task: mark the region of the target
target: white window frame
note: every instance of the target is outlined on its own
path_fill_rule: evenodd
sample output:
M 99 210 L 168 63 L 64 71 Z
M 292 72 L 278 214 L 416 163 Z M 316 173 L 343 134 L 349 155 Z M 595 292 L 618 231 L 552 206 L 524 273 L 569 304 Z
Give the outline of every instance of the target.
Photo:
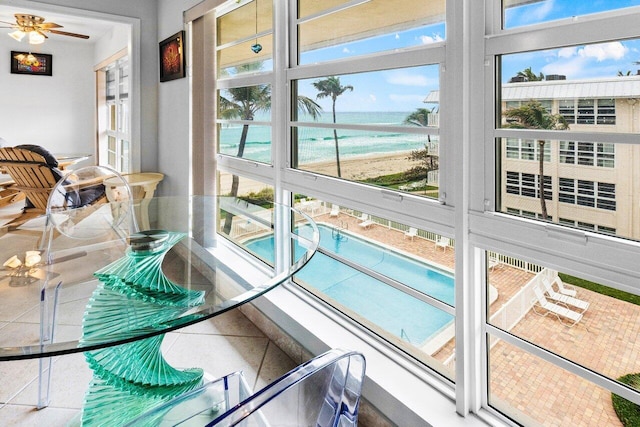
M 588 141 L 597 143 L 638 144 L 636 135 L 603 132 L 555 131 L 496 128 L 496 55 L 566 46 L 639 37 L 640 8 L 636 8 L 506 30 L 501 29 L 501 1 L 471 2 L 447 1 L 447 36 L 445 42 L 394 54 L 384 53 L 314 66 L 289 67 L 288 60 L 295 52 L 286 52 L 286 40 L 295 40 L 295 20 L 286 13 L 295 9 L 295 1 L 274 2 L 274 45 L 285 49 L 275 49 L 272 100 L 272 166 L 219 155 L 216 166 L 224 170 L 274 184 L 277 201 L 290 202 L 290 193 L 311 194 L 315 197 L 385 217 L 392 217 L 403 223 L 454 237 L 456 241 L 456 382 L 454 386 L 367 333 L 295 286 L 285 285 L 255 302 L 258 308 L 309 350 L 318 351 L 328 346 L 341 345 L 366 349 L 374 367 L 384 366 L 388 372 L 367 372 L 375 380 L 376 390 L 369 395 L 382 410 L 395 415 L 407 425 L 415 425 L 416 420 L 428 421 L 434 425 L 446 425 L 452 419 L 424 409 L 454 400 L 456 413 L 467 416 L 465 423 L 473 424 L 472 413 L 489 420 L 491 425 L 514 425 L 511 420 L 489 407 L 487 391 L 487 333 L 638 403 L 640 398 L 615 382 L 502 331 L 486 322 L 486 270 L 485 249 L 505 253 L 623 290 L 639 293 L 640 274 L 635 267 L 640 253 L 640 244 L 563 226 L 496 212 L 497 141 L 503 138 Z M 288 128 L 291 93 L 276 88 L 288 87 L 288 81 L 323 75 L 339 75 L 378 68 L 422 65 L 441 63 L 440 132 L 440 155 L 442 200 L 436 201 L 391 192 L 289 168 Z M 418 385 L 431 384 L 422 396 L 408 396 L 405 384 Z M 193 9 L 231 5 L 220 0 L 206 0 Z M 399 416 L 395 404 L 410 409 Z M 588 260 L 573 254 L 591 253 Z
M 560 225 L 516 218 L 496 211 L 495 185 L 497 177 L 495 164 L 486 162 L 473 170 L 472 174 L 479 181 L 482 177 L 487 184 L 484 189 L 484 206 L 471 199 L 470 228 L 472 244 L 478 247 L 508 254 L 612 287 L 640 294 L 640 276 L 634 267 L 640 254 L 640 244 L 582 230 L 568 229 Z M 521 52 L 636 38 L 640 37 L 640 30 L 628 26 L 640 19 L 640 7 L 632 8 L 506 30 L 500 29 L 501 1 L 488 2 L 484 65 L 487 71 L 484 75 L 485 101 L 485 148 L 488 158 L 495 158 L 499 138 L 525 137 L 533 139 L 587 141 L 597 143 L 638 144 L 632 134 L 602 132 L 554 131 L 496 128 L 496 112 L 499 105 L 491 94 L 498 93 L 498 56 Z M 565 359 L 542 348 L 537 347 L 484 322 L 483 331 L 526 351 L 636 403 L 640 403 L 640 394 L 632 392 L 614 381 Z M 487 347 L 485 343 L 482 353 L 483 366 L 487 366 Z M 488 396 L 485 382 L 483 405 L 488 407 Z M 572 256 L 577 253 L 590 255 L 584 258 Z M 518 236 L 515 242 L 512 236 Z

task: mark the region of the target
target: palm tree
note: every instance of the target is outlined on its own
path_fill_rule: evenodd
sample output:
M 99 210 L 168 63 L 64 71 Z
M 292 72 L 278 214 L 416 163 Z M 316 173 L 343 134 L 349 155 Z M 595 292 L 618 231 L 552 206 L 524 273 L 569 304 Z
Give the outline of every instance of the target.
M 415 110 L 415 111 L 405 118 L 404 123 L 407 124 L 425 127 L 428 126 L 428 117 L 431 111 L 425 108 L 419 108 Z
M 228 89 L 229 99 L 220 95 L 219 102 L 219 114 L 222 119 L 254 120 L 256 113 L 263 111 L 269 111 L 271 107 L 271 85 L 258 85 L 254 86 L 233 88 Z M 321 113 L 321 107 L 316 102 L 309 98 L 304 96 L 297 96 L 298 108 L 310 115 L 315 120 Z M 249 128 L 249 124 L 244 123 L 243 126 L 241 136 L 238 147 L 237 157 L 243 158 Z M 256 71 L 262 68 L 262 63 L 254 63 L 236 67 L 236 71 L 239 73 L 251 71 Z M 232 184 L 230 194 L 233 198 L 238 195 L 239 183 L 239 176 L 234 174 L 232 177 Z M 230 232 L 233 215 L 228 214 L 225 220 L 224 232 L 228 234 Z
M 319 93 L 317 94 L 316 99 L 320 99 L 330 97 L 332 100 L 333 123 L 336 123 L 336 110 L 335 106 L 337 97 L 341 95 L 348 90 L 353 91 L 354 87 L 350 85 L 342 86 L 338 77 L 332 76 L 325 79 L 314 82 L 313 85 Z M 337 173 L 338 177 L 341 177 L 341 173 L 339 152 L 338 137 L 335 127 L 333 131 L 334 135 L 336 156 L 337 168 Z
M 540 81 L 544 80 L 544 74 L 540 72 L 537 76 L 532 70 L 530 66 L 522 71 L 519 71 L 516 75 L 519 77 L 523 77 L 528 81 Z
M 504 127 L 512 128 L 529 129 L 564 130 L 570 129 L 565 119 L 562 115 L 550 113 L 540 102 L 532 100 L 518 107 L 506 110 L 503 115 L 508 118 L 515 119 L 514 122 L 507 123 Z M 539 149 L 539 170 L 538 189 L 541 206 L 541 212 L 543 220 L 547 220 L 547 213 L 546 204 L 544 196 L 544 149 L 546 141 L 542 139 L 537 141 Z
M 418 166 L 415 166 L 405 172 L 405 176 L 409 177 L 417 175 L 425 175 L 425 183 L 427 183 L 429 172 L 439 169 L 439 157 L 430 153 L 428 145 L 426 143 L 423 149 L 413 150 L 410 154 L 407 160 L 420 162 Z M 422 127 L 428 126 L 428 117 L 431 111 L 425 108 L 418 108 L 403 120 L 405 124 L 414 125 Z M 431 143 L 430 135 L 427 135 L 428 143 Z M 425 185 L 425 194 L 428 188 Z

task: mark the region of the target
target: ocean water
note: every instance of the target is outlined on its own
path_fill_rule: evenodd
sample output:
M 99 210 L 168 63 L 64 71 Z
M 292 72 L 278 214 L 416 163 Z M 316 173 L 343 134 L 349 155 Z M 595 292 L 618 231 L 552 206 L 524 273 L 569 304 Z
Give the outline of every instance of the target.
M 338 130 L 339 147 L 341 159 L 373 155 L 404 153 L 424 147 L 428 140 L 426 135 L 391 132 L 368 132 L 357 130 Z M 332 129 L 305 127 L 297 128 L 298 134 L 298 161 L 300 165 L 335 159 L 335 143 Z M 271 126 L 250 125 L 248 132 L 243 158 L 267 163 L 271 161 Z M 336 112 L 336 123 L 348 124 L 402 125 L 404 121 L 411 112 Z M 223 125 L 221 130 L 220 153 L 236 156 L 242 132 L 242 125 Z M 316 121 L 322 123 L 332 123 L 332 112 L 323 112 L 321 117 Z M 268 117 L 256 117 L 255 121 L 268 120 Z M 300 121 L 312 122 L 312 119 L 301 119 Z

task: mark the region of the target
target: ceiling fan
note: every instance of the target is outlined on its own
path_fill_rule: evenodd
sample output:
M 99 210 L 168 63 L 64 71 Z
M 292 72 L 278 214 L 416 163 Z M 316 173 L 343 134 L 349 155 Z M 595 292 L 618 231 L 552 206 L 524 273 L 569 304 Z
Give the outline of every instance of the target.
M 15 14 L 16 23 L 0 21 L 0 24 L 7 24 L 10 26 L 1 28 L 10 28 L 15 30 L 8 35 L 20 42 L 25 35 L 29 35 L 29 44 L 38 44 L 43 43 L 46 38 L 48 38 L 47 33 L 49 33 L 85 39 L 89 39 L 88 35 L 74 33 L 58 30 L 64 26 L 51 22 L 45 22 L 45 18 L 39 16 L 27 14 Z

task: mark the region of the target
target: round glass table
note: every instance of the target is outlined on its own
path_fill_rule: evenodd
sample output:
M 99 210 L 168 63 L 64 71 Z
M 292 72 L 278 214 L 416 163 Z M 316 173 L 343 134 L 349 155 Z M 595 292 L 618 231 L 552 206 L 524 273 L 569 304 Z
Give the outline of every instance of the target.
M 40 217 L 41 225 L 24 225 L 30 232 L 8 233 L 0 237 L 0 261 L 5 264 L 0 271 L 0 361 L 40 358 L 82 352 L 95 376 L 85 397 L 83 424 L 90 425 L 97 419 L 104 421 L 104 411 L 99 408 L 106 398 L 122 402 L 117 417 L 126 417 L 198 386 L 204 374 L 200 369 L 179 370 L 168 365 L 161 356 L 160 347 L 165 333 L 206 320 L 251 301 L 289 279 L 314 255 L 319 239 L 318 228 L 310 217 L 287 206 L 271 203 L 260 205 L 231 197 L 188 196 L 150 198 L 146 215 L 152 229 L 139 231 L 133 228 L 135 214 L 132 203 L 111 201 L 75 211 L 52 213 L 48 221 Z

